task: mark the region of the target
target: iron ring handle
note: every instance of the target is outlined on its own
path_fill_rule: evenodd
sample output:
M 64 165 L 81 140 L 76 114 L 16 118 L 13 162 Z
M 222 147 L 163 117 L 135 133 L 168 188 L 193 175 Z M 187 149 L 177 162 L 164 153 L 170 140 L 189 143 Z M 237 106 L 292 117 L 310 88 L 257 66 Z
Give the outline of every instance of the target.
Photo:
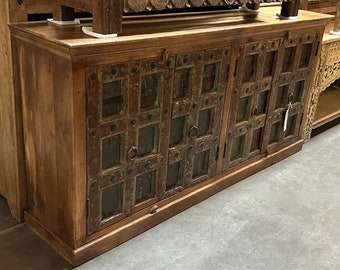
M 192 126 L 189 131 L 189 137 L 191 138 L 195 138 L 198 134 L 198 127 L 196 126 Z
M 252 110 L 252 116 L 256 116 L 258 112 L 258 107 L 256 106 L 254 106 Z
M 133 160 L 137 157 L 138 152 L 138 148 L 134 146 L 133 146 L 129 148 L 127 152 L 127 158 L 132 161 Z
M 294 98 L 294 94 L 292 93 L 290 94 L 289 94 L 288 98 L 288 102 L 293 102 Z

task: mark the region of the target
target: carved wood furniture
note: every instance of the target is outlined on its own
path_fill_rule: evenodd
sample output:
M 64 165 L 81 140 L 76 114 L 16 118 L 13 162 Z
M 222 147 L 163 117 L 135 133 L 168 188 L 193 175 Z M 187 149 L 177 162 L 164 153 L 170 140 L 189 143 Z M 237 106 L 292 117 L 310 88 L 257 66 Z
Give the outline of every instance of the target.
M 330 20 L 330 16 L 301 11 L 297 20 L 279 20 L 274 16 L 280 9 L 271 7 L 261 10 L 257 18 L 252 20 L 239 17 L 226 19 L 228 12 L 200 14 L 200 20 L 190 20 L 196 15 L 182 14 L 167 16 L 153 16 L 149 18 L 133 18 L 125 20 L 121 36 L 111 39 L 96 39 L 85 36 L 78 25 L 57 27 L 45 22 L 11 25 L 14 55 L 17 60 L 23 104 L 23 114 L 28 177 L 29 209 L 25 215 L 26 223 L 72 264 L 77 265 L 98 255 L 250 175 L 300 150 L 303 144 L 301 123 L 305 123 L 306 101 L 314 73 L 324 26 Z
M 122 26 L 123 14 L 131 14 L 143 12 L 176 10 L 206 8 L 211 7 L 223 7 L 236 6 L 240 5 L 242 1 L 238 0 L 157 0 L 117 0 L 113 1 L 103 0 L 94 1 L 90 0 L 56 0 L 54 12 L 53 16 L 56 21 L 71 21 L 75 19 L 74 12 L 75 9 L 83 10 L 92 13 L 93 17 L 93 31 L 102 34 L 114 34 L 122 32 Z M 278 0 L 250 0 L 249 8 L 258 8 L 258 3 L 263 2 L 281 2 Z M 248 2 L 246 0 L 242 2 Z
M 308 104 L 307 119 L 304 129 L 304 136 L 305 142 L 309 140 L 311 136 L 312 130 L 337 118 L 340 116 L 340 107 L 333 105 L 319 104 L 320 110 L 325 110 L 319 112 L 320 117 L 316 120 L 316 113 L 320 94 L 328 95 L 327 91 L 324 92 L 332 83 L 340 78 L 340 36 L 334 35 L 330 35 L 330 30 L 339 31 L 340 23 L 339 25 L 340 15 L 340 0 L 330 0 L 328 1 L 309 1 L 308 4 L 304 7 L 316 12 L 320 12 L 335 15 L 335 19 L 326 27 L 325 32 L 323 36 L 321 52 L 317 67 L 317 72 L 313 82 L 310 100 Z M 332 99 L 340 99 L 340 91 L 331 91 Z M 332 107 L 331 111 L 326 107 Z
M 21 220 L 23 211 L 27 207 L 26 194 L 26 178 L 23 139 L 21 109 L 21 94 L 13 91 L 13 68 L 12 63 L 10 33 L 8 27 L 8 23 L 31 20 L 36 15 L 42 15 L 38 18 L 43 18 L 52 13 L 55 1 L 49 0 L 35 0 L 13 1 L 5 0 L 0 2 L 0 31 L 1 35 L 0 44 L 0 58 L 2 65 L 0 65 L 0 71 L 3 75 L 0 81 L 0 147 L 0 167 L 3 171 L 0 181 L 0 194 L 6 197 L 8 203 L 12 214 L 16 219 Z M 150 1 L 146 6 L 145 1 L 132 2 L 127 0 L 128 5 L 125 9 L 126 12 L 134 12 L 138 10 L 137 3 L 147 11 L 151 5 L 155 9 L 161 9 L 161 1 Z M 163 1 L 167 5 L 167 9 L 178 6 L 186 6 L 177 1 L 169 2 Z M 238 1 L 225 1 L 225 4 L 233 5 Z M 276 2 L 276 0 L 266 0 L 260 2 Z M 212 5 L 217 1 L 211 1 Z M 72 14 L 77 18 L 78 12 L 76 15 Z M 192 4 L 197 5 L 197 2 Z
M 301 0 L 301 8 L 315 12 L 317 12 L 334 15 L 335 17 L 332 23 L 332 29 L 336 32 L 340 31 L 340 0 Z
M 325 32 L 322 44 L 321 52 L 316 75 L 313 83 L 311 99 L 309 103 L 308 114 L 307 122 L 305 127 L 304 138 L 307 142 L 310 139 L 312 130 L 339 117 L 340 115 L 340 107 L 336 107 L 326 115 L 319 119 L 315 120 L 315 115 L 317 110 L 319 98 L 321 93 L 327 89 L 333 82 L 340 78 L 340 36 L 330 35 Z M 334 98 L 340 99 L 340 93 L 336 94 Z

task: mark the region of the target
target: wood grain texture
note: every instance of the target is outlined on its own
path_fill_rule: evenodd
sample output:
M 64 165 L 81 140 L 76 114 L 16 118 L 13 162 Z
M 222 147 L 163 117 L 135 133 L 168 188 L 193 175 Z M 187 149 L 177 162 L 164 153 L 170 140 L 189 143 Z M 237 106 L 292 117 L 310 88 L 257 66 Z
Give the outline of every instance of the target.
M 73 94 L 78 95 L 73 90 L 73 81 L 71 67 L 71 63 L 65 59 L 37 47 L 17 42 L 19 72 L 20 76 L 31 79 L 21 81 L 21 89 L 32 91 L 22 91 L 23 103 L 23 116 L 28 177 L 27 181 L 29 197 L 29 211 L 38 219 L 49 227 L 61 239 L 74 248 L 77 242 L 77 230 L 82 226 L 76 226 L 74 216 L 76 212 L 78 216 L 85 216 L 81 212 L 85 210 L 85 201 L 82 201 L 82 210 L 78 209 L 79 205 L 77 201 L 78 197 L 73 194 L 76 189 L 80 197 L 85 197 L 85 186 L 79 186 L 80 181 L 70 181 L 75 178 L 77 166 L 81 166 L 85 157 L 77 157 L 78 162 L 75 166 L 73 162 L 74 154 L 74 147 L 85 140 L 79 136 L 75 142 L 73 134 L 82 131 L 77 129 L 76 123 L 83 118 L 84 112 L 80 114 L 79 118 L 72 118 L 78 114 L 73 113 L 74 107 L 74 101 Z M 84 104 L 76 102 L 76 106 L 84 111 Z M 81 179 L 82 175 L 77 174 L 77 179 Z
M 24 0 L 22 4 L 22 6 L 24 6 L 26 15 L 27 14 L 43 14 L 52 13 L 53 9 L 52 3 L 54 2 L 50 0 Z
M 1 24 L 0 33 L 4 38 L 1 39 L 1 48 L 0 61 L 3 63 L 0 67 L 1 76 L 0 85 L 1 89 L 6 89 L 0 92 L 0 127 L 1 131 L 0 136 L 0 168 L 16 168 L 14 169 L 5 169 L 5 174 L 0 180 L 0 193 L 7 197 L 8 189 L 9 189 L 8 184 L 9 179 L 14 179 L 14 181 L 18 179 L 16 156 L 8 156 L 8 153 L 12 152 L 11 147 L 15 149 L 16 147 L 15 137 L 13 137 L 13 131 L 15 135 L 15 128 L 12 128 L 12 123 L 15 123 L 15 117 L 11 112 L 15 112 L 14 105 L 14 98 L 12 90 L 12 84 L 11 82 L 13 77 L 12 73 L 11 62 L 10 34 L 6 26 L 9 21 L 9 5 L 1 2 L 0 15 Z
M 320 1 L 322 0 L 312 1 L 304 0 L 301 4 L 301 8 L 315 12 L 330 14 L 335 16 L 333 21 L 331 23 L 331 27 L 335 32 L 339 31 L 340 27 L 340 1 L 338 0 L 330 0 Z M 329 31 L 327 26 L 327 32 Z
M 2 171 L 2 175 L 0 178 L 0 193 L 6 198 L 13 216 L 18 220 L 22 220 L 23 209 L 26 207 L 25 168 L 21 111 L 21 96 L 20 92 L 14 89 L 13 84 L 17 83 L 16 78 L 13 78 L 13 74 L 12 59 L 11 41 L 10 32 L 7 24 L 11 22 L 16 22 L 25 18 L 24 9 L 15 2 L 11 1 L 1 1 L 0 6 L 0 33 L 1 37 L 0 42 L 0 73 L 2 74 L 0 80 L 0 167 Z
M 99 0 L 94 2 L 92 10 L 93 18 L 93 31 L 99 33 L 103 34 L 120 33 L 122 30 L 122 21 L 123 5 L 122 1 L 118 0 Z
M 324 91 L 320 94 L 313 124 L 313 129 L 317 128 L 324 124 L 329 122 L 339 117 L 340 115 L 340 87 L 334 86 L 333 86 Z
M 0 31 L 1 37 L 0 44 L 1 62 L 0 71 L 2 75 L 0 81 L 0 153 L 0 166 L 3 170 L 3 174 L 0 180 L 0 193 L 6 197 L 13 216 L 18 220 L 23 220 L 23 211 L 26 207 L 26 177 L 24 153 L 22 124 L 21 107 L 21 93 L 17 91 L 18 87 L 12 87 L 19 82 L 15 76 L 13 79 L 13 69 L 18 68 L 12 65 L 11 39 L 8 24 L 13 22 L 26 21 L 28 14 L 45 13 L 52 13 L 51 0 L 30 0 L 24 1 L 19 5 L 17 1 L 3 0 L 0 4 Z
M 338 113 L 338 109 L 333 106 L 332 110 L 327 110 L 327 114 L 314 122 L 316 111 L 318 104 L 319 97 L 322 91 L 326 90 L 333 82 L 339 78 L 340 74 L 340 52 L 339 48 L 340 44 L 340 39 L 338 35 L 330 35 L 329 30 L 339 31 L 340 9 L 340 0 L 335 0 L 333 1 L 318 1 L 308 2 L 306 8 L 312 11 L 328 13 L 336 16 L 330 23 L 326 26 L 322 40 L 321 53 L 320 51 L 317 67 L 318 72 L 316 74 L 313 83 L 312 89 L 310 92 L 309 100 L 305 116 L 306 120 L 303 122 L 305 123 L 303 137 L 305 141 L 309 140 L 311 136 L 313 128 L 316 128 L 323 124 L 327 123 L 337 117 Z
M 247 56 L 239 59 L 240 49 L 248 52 L 251 57 L 257 53 L 259 61 L 256 65 L 265 66 L 265 55 L 273 51 L 278 54 L 276 70 L 271 86 L 263 84 L 260 76 L 268 70 L 260 68 L 254 84 L 258 85 L 260 92 L 271 89 L 272 94 L 271 100 L 275 100 L 277 88 L 284 79 L 292 77 L 293 70 L 297 79 L 306 78 L 304 93 L 308 91 L 309 81 L 306 70 L 315 66 L 317 42 L 330 16 L 301 11 L 297 20 L 276 20 L 275 15 L 279 9 L 270 7 L 261 12 L 255 20 L 245 18 L 237 12 L 221 12 L 210 14 L 183 14 L 145 18 L 134 17 L 126 21 L 122 36 L 111 39 L 94 39 L 83 34 L 80 26 L 57 27 L 45 22 L 16 24 L 11 26 L 19 69 L 16 75 L 20 80 L 22 95 L 28 177 L 29 205 L 27 220 L 31 227 L 61 254 L 73 264 L 79 264 L 119 244 L 239 180 L 292 154 L 301 149 L 302 143 L 298 133 L 300 125 L 295 125 L 289 138 L 281 137 L 270 149 L 250 155 L 234 167 L 222 168 L 223 150 L 217 151 L 217 145 L 224 146 L 234 110 L 232 95 L 236 81 L 250 84 L 253 71 L 247 65 Z M 102 147 L 106 139 L 119 134 L 125 135 L 120 163 L 103 167 Z M 103 189 L 124 183 L 125 204 L 108 214 L 102 212 Z M 124 97 L 115 100 L 127 102 L 116 115 L 103 114 L 103 89 L 107 82 Z M 166 170 L 181 159 L 185 161 L 184 183 L 181 189 L 166 190 Z M 269 124 L 280 118 L 287 105 L 285 100 L 284 104 L 274 109 L 275 102 L 271 102 L 271 108 L 268 112 L 249 121 L 249 126 L 262 127 L 265 116 Z M 189 121 L 183 129 L 184 144 L 170 145 L 171 121 L 185 115 Z M 286 48 L 295 47 L 298 55 L 306 48 L 312 52 L 310 61 L 297 57 L 291 70 L 281 72 Z M 150 124 L 159 127 L 159 140 L 139 157 L 137 149 L 150 141 L 138 136 Z M 149 192 L 137 193 L 137 177 L 150 172 L 154 173 L 154 189 Z M 207 118 L 206 110 L 211 108 L 219 115 L 210 128 L 199 126 Z M 187 97 L 174 96 L 173 89 L 178 86 L 189 89 Z M 146 91 L 158 92 L 157 100 L 141 94 Z M 193 157 L 207 150 L 211 151 L 205 156 Z M 295 106 L 293 112 L 300 113 L 302 108 Z M 243 80 L 243 70 L 247 71 L 247 81 Z M 254 106 L 259 93 L 254 91 Z M 185 74 L 191 75 L 187 86 Z M 247 90 L 241 84 L 240 91 Z
M 76 9 L 92 13 L 93 17 L 93 31 L 102 34 L 117 34 L 122 32 L 122 26 L 123 14 L 130 14 L 143 12 L 160 11 L 167 11 L 192 8 L 220 7 L 231 7 L 236 10 L 242 4 L 237 0 L 159 0 L 110 0 L 106 1 L 104 0 L 92 1 L 88 0 L 84 1 L 76 0 L 58 0 L 54 2 L 54 9 L 53 16 L 55 20 L 64 21 L 72 21 L 75 17 L 74 11 Z M 259 2 L 265 2 L 263 1 L 258 0 L 256 5 L 249 5 L 250 10 L 253 6 L 257 6 L 256 9 L 258 8 Z M 280 2 L 280 0 L 265 1 L 268 2 Z
M 26 212 L 25 218 L 28 226 L 44 240 L 50 244 L 52 248 L 65 258 L 68 262 L 74 266 L 80 265 L 93 258 L 115 247 L 162 222 L 173 216 L 206 199 L 220 191 L 265 168 L 274 164 L 301 150 L 304 143 L 300 140 L 285 148 L 251 164 L 240 169 L 225 173 L 213 178 L 207 183 L 193 187 L 180 196 L 174 196 L 158 205 L 157 211 L 154 214 L 146 213 L 142 215 L 135 214 L 134 221 L 129 223 L 123 222 L 114 228 L 109 228 L 103 231 L 78 249 L 72 249 L 63 242 L 33 216 Z

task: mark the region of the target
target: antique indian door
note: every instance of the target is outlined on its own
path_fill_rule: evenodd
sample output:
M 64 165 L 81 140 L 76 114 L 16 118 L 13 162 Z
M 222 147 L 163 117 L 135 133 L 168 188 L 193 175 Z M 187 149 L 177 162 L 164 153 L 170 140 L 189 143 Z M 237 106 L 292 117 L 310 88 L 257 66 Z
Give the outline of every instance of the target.
M 235 81 L 232 94 L 231 108 L 224 152 L 223 171 L 258 155 L 265 155 L 274 151 L 283 146 L 287 142 L 298 138 L 303 114 L 303 106 L 311 79 L 312 68 L 310 59 L 314 58 L 318 51 L 319 39 L 319 33 L 313 32 L 309 33 L 303 33 L 289 34 L 288 36 L 265 40 L 257 42 L 252 42 L 239 45 L 235 73 Z
M 166 57 L 137 60 L 88 68 L 86 92 L 87 102 L 87 163 L 88 191 L 88 233 L 90 234 L 129 215 L 154 204 L 158 201 L 193 185 L 208 179 L 216 174 L 216 162 L 225 92 L 229 71 L 230 52 L 229 47 L 222 47 L 173 55 Z

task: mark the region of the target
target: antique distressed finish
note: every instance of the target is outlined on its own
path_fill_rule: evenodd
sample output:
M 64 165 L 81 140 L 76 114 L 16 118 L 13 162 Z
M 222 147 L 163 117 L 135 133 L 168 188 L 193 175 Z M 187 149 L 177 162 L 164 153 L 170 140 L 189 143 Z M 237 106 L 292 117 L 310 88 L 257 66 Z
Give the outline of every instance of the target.
M 13 69 L 17 68 L 11 64 L 17 60 L 12 59 L 11 46 L 11 39 L 8 24 L 13 22 L 28 21 L 28 14 L 47 13 L 52 13 L 51 0 L 30 0 L 20 1 L 2 0 L 0 3 L 0 70 L 1 77 L 0 82 L 0 166 L 2 172 L 0 179 L 0 194 L 5 197 L 11 211 L 12 216 L 19 220 L 23 220 L 23 212 L 27 205 L 26 190 L 26 177 L 22 126 L 21 97 L 20 91 L 16 91 L 13 84 L 18 83 L 13 76 Z
M 136 12 L 156 10 L 174 9 L 187 8 L 198 7 L 221 6 L 236 5 L 240 5 L 242 1 L 238 0 L 142 0 L 144 1 L 136 0 L 124 0 L 124 12 Z M 261 0 L 260 2 L 281 2 L 278 0 Z
M 236 69 L 237 73 L 235 90 L 233 91 L 229 129 L 227 136 L 224 165 L 224 170 L 258 155 L 265 155 L 268 151 L 272 152 L 283 143 L 296 140 L 299 136 L 300 123 L 304 108 L 305 101 L 311 80 L 312 59 L 317 53 L 320 37 L 320 33 L 310 32 L 309 33 L 294 35 L 283 38 L 278 38 L 261 42 L 255 42 L 243 45 L 239 49 L 239 55 Z M 284 129 L 285 116 L 288 109 L 287 130 Z
M 241 4 L 242 1 L 238 0 L 100 0 L 96 1 L 86 0 L 56 0 L 55 2 L 53 16 L 55 20 L 62 21 L 70 21 L 74 20 L 74 9 L 80 9 L 92 13 L 93 17 L 93 31 L 97 33 L 103 34 L 122 33 L 122 28 L 123 14 L 131 14 L 143 12 L 160 11 L 164 11 L 193 8 L 221 7 L 225 6 L 233 8 L 238 8 Z M 268 3 L 275 2 L 280 2 L 280 0 L 251 0 L 247 2 L 254 4 L 256 1 L 258 9 L 258 2 L 264 2 Z M 250 8 L 254 8 L 255 5 L 249 5 Z
M 226 22 L 224 16 L 231 13 L 223 11 L 221 16 L 204 14 L 199 22 L 190 20 L 190 16 L 179 15 L 166 23 L 166 28 L 160 23 L 168 17 L 153 17 L 142 21 L 132 18 L 126 24 L 126 32 L 118 38 L 102 40 L 86 37 L 78 26 L 56 27 L 48 23 L 20 24 L 11 26 L 14 44 L 13 49 L 18 60 L 18 75 L 23 98 L 23 112 L 28 174 L 29 208 L 25 216 L 27 224 L 72 264 L 77 265 L 98 255 L 250 175 L 300 150 L 302 146 L 300 119 L 305 110 L 304 103 L 315 68 L 318 43 L 329 16 L 301 11 L 298 20 L 276 20 L 275 15 L 279 9 L 271 7 L 261 11 L 256 20 L 233 17 Z M 239 159 L 230 160 L 230 147 L 236 141 L 229 137 L 229 130 L 234 138 L 245 135 L 246 146 Z M 288 115 L 296 121 L 288 121 L 288 137 L 282 131 L 283 116 L 289 101 L 293 101 Z M 296 85 L 301 92 L 295 96 Z M 277 124 L 276 132 L 270 131 Z M 296 59 L 291 65 L 289 59 Z
M 312 11 L 317 12 L 334 15 L 335 17 L 332 23 L 332 30 L 336 32 L 340 32 L 340 0 L 302 0 L 301 7 L 301 8 Z M 327 29 L 328 33 L 329 29 Z
M 303 114 L 305 101 L 307 97 L 307 90 L 310 87 L 313 76 L 311 73 L 311 59 L 317 56 L 320 43 L 321 33 L 308 32 L 302 35 L 296 35 L 288 37 L 284 43 L 284 49 L 282 64 L 277 86 L 273 87 L 278 91 L 274 93 L 275 97 L 275 102 L 270 106 L 273 106 L 273 112 L 272 125 L 269 138 L 269 146 L 274 145 L 278 142 L 285 142 L 299 136 L 299 128 Z M 290 106 L 287 122 L 287 128 L 285 132 L 282 128 L 284 121 L 285 113 L 288 109 Z M 290 58 L 295 60 L 293 61 L 289 61 Z
M 282 42 L 280 38 L 275 39 L 249 43 L 240 45 L 237 52 L 236 77 L 234 90 L 232 94 L 230 121 L 225 148 L 224 171 L 228 168 L 236 165 L 258 154 L 262 153 L 266 150 L 266 146 L 263 146 L 263 139 L 261 138 L 265 133 L 265 126 L 271 89 L 272 87 L 274 71 L 276 70 L 278 50 Z
M 176 55 L 171 55 L 167 58 L 153 59 L 112 64 L 88 69 L 86 77 L 88 78 L 87 95 L 87 130 L 88 146 L 87 150 L 89 210 L 88 233 L 113 223 L 141 209 L 154 204 L 163 199 L 210 178 L 216 174 L 217 143 L 219 135 L 226 82 L 229 67 L 230 47 L 225 47 Z M 105 195 L 112 193 L 111 199 Z M 135 92 L 140 93 L 139 97 Z
M 324 124 L 334 119 L 337 114 L 336 112 L 332 113 L 327 117 L 318 123 L 315 123 L 315 116 L 320 94 L 324 91 L 335 81 L 340 78 L 340 37 L 338 36 L 329 34 L 330 30 L 339 31 L 340 9 L 340 0 L 314 1 L 309 1 L 305 0 L 303 4 L 303 8 L 313 11 L 335 15 L 335 17 L 330 24 L 326 26 L 325 32 L 323 36 L 322 46 L 317 68 L 318 72 L 316 73 L 312 87 L 310 99 L 308 103 L 307 118 L 305 123 L 303 137 L 306 142 L 311 138 L 312 129 L 317 127 L 319 125 Z
M 311 92 L 311 96 L 310 100 L 308 104 L 307 119 L 304 128 L 304 132 L 303 137 L 306 142 L 310 139 L 317 106 L 319 98 L 321 92 L 326 90 L 333 82 L 340 78 L 340 38 L 335 36 L 329 36 L 329 34 L 324 34 L 331 38 L 323 41 L 322 45 L 321 52 L 317 70 Z

